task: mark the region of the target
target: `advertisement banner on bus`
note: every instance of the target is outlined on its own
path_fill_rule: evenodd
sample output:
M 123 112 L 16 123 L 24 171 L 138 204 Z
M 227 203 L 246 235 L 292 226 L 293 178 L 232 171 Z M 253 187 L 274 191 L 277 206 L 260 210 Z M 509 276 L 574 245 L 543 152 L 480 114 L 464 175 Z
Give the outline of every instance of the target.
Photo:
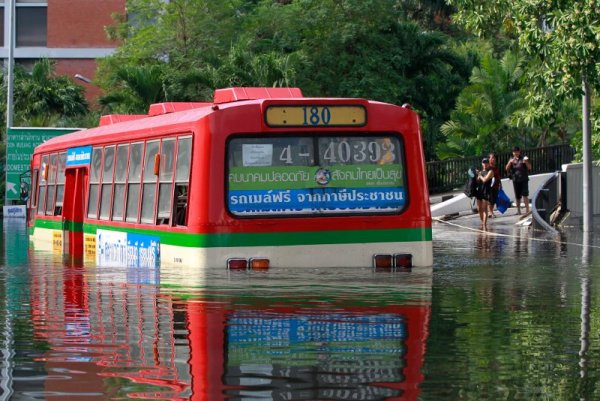
M 159 237 L 124 232 L 120 232 L 97 229 L 96 254 L 96 263 L 100 266 L 139 267 L 158 267 L 160 263 L 159 254 Z
M 398 212 L 407 204 L 404 165 L 401 140 L 393 136 L 334 136 L 320 137 L 300 136 L 296 137 L 251 138 L 235 138 L 229 144 L 228 194 L 227 202 L 230 212 L 237 215 L 327 214 Z
M 286 211 L 290 213 L 323 212 L 338 213 L 368 211 L 398 211 L 405 205 L 406 199 L 402 175 L 397 166 L 360 165 L 356 166 L 332 166 L 328 168 L 310 167 L 265 167 L 231 168 L 229 176 L 229 192 L 228 203 L 230 211 L 239 214 L 266 214 Z

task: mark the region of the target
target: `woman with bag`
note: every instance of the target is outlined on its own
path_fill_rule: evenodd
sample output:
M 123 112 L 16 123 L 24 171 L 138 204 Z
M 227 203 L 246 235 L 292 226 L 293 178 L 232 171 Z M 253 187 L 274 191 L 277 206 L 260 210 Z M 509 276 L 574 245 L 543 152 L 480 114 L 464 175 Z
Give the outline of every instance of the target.
M 499 168 L 496 164 L 497 156 L 495 152 L 491 152 L 488 157 L 489 161 L 489 165 L 494 174 L 492 182 L 490 195 L 489 202 L 489 215 L 488 217 L 492 218 L 496 217 L 494 214 L 494 208 L 497 202 L 498 197 L 498 193 L 501 187 L 501 172 Z
M 477 177 L 478 187 L 476 195 L 478 211 L 483 227 L 487 227 L 488 212 L 489 206 L 489 201 L 491 194 L 492 181 L 494 177 L 494 173 L 490 166 L 488 157 L 482 160 L 482 169 L 477 171 Z

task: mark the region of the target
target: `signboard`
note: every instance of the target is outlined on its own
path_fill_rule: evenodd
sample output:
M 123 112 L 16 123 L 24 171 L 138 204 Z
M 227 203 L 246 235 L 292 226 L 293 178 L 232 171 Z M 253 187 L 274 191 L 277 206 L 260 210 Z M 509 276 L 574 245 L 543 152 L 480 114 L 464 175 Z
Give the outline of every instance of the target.
M 66 167 L 75 167 L 89 165 L 91 161 L 92 146 L 85 146 L 83 147 L 71 148 L 67 150 Z
M 27 128 L 13 127 L 8 129 L 7 136 L 6 161 L 6 181 L 5 204 L 11 204 L 15 201 L 20 200 L 20 178 L 21 174 L 28 172 L 30 168 L 30 161 L 34 148 L 47 140 L 57 136 L 79 130 L 79 128 Z
M 400 212 L 406 205 L 406 191 L 401 144 L 398 138 L 389 136 L 323 137 L 290 137 L 280 138 L 235 138 L 229 142 L 229 159 L 227 200 L 229 210 L 236 215 L 271 215 L 294 214 L 314 215 L 325 214 Z
M 98 229 L 96 243 L 96 263 L 100 266 L 131 267 L 146 267 L 151 268 L 158 267 L 160 263 L 159 254 L 159 238 L 157 237 L 139 234 Z
M 302 106 L 294 105 L 288 105 L 286 106 L 269 106 L 265 113 L 265 119 L 268 126 L 275 127 L 323 127 L 346 126 L 361 126 L 365 125 L 367 120 L 366 109 L 362 106 L 356 105 L 336 106 L 318 105 L 306 105 Z
M 4 206 L 3 209 L 3 215 L 4 219 L 11 218 L 18 218 L 25 219 L 26 217 L 26 206 L 24 205 L 13 205 L 11 206 Z

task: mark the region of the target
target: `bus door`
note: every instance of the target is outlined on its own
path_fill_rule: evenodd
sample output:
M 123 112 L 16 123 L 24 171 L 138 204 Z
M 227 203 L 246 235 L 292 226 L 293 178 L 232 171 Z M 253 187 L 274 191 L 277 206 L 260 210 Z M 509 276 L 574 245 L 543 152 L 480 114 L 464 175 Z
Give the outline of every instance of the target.
M 63 227 L 63 254 L 78 258 L 83 258 L 84 247 L 83 228 L 83 223 L 85 208 L 85 190 L 87 183 L 87 168 L 82 167 L 76 168 L 68 168 L 65 172 L 65 193 L 62 213 Z

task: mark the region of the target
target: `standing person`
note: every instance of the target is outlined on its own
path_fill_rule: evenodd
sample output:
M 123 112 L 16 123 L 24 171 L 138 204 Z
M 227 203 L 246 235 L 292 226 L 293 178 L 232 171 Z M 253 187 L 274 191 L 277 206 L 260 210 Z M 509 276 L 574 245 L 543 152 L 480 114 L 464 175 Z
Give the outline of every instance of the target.
M 505 166 L 505 169 L 513 181 L 517 210 L 517 214 L 521 214 L 521 199 L 522 197 L 525 207 L 525 213 L 529 214 L 529 201 L 528 174 L 532 167 L 527 156 L 522 156 L 520 148 L 516 145 L 512 150 L 512 157 Z
M 491 152 L 488 156 L 490 169 L 492 170 L 494 174 L 492 182 L 489 200 L 489 217 L 495 217 L 493 210 L 496 204 L 499 190 L 501 187 L 501 173 L 500 168 L 496 165 L 497 157 L 496 152 Z
M 482 169 L 477 171 L 477 176 L 478 188 L 476 193 L 477 205 L 480 220 L 483 226 L 487 227 L 488 212 L 489 206 L 489 201 L 491 190 L 492 179 L 494 178 L 494 172 L 490 168 L 489 159 L 485 157 L 482 161 Z

